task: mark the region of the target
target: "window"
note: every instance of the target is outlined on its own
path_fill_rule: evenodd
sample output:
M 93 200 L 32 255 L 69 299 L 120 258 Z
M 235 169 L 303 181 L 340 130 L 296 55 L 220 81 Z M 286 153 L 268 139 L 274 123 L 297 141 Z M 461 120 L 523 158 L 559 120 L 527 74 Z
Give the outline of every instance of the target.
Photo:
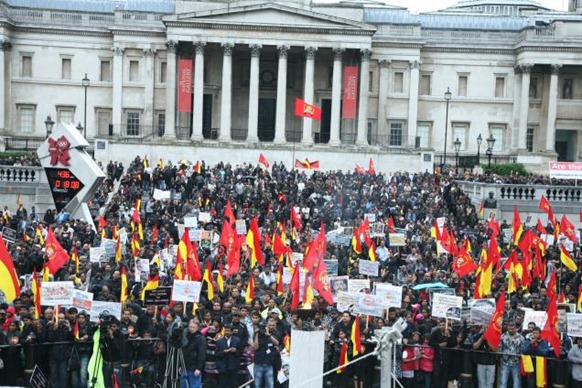
M 62 71 L 61 78 L 64 79 L 71 79 L 71 58 L 62 58 L 61 61 L 61 65 Z
M 158 136 L 161 137 L 164 135 L 165 131 L 165 112 L 163 111 L 157 111 L 155 112 L 156 118 L 157 128 L 155 128 L 155 130 Z
M 111 61 L 109 60 L 101 60 L 100 65 L 100 81 L 105 82 L 110 82 L 111 80 Z
M 369 72 L 368 90 L 369 92 L 373 92 L 374 78 L 374 72 L 372 71 Z
M 534 128 L 529 128 L 527 129 L 526 140 L 526 148 L 528 152 L 533 152 L 534 142 Z
M 572 92 L 573 86 L 573 79 L 564 79 L 563 83 L 562 92 L 562 99 L 572 99 L 573 91 Z
M 111 123 L 112 121 L 112 109 L 96 109 L 97 129 L 97 133 L 101 136 L 113 136 L 113 127 Z
M 505 127 L 506 126 L 497 124 L 495 125 L 491 125 L 490 128 L 490 134 L 496 139 L 495 143 L 493 147 L 493 152 L 502 152 L 504 148 L 504 141 Z
M 538 87 L 537 89 L 538 79 L 533 77 L 532 77 L 530 78 L 529 91 L 529 98 L 534 99 L 538 97 Z
M 402 146 L 402 122 L 391 122 L 390 125 L 390 132 L 389 145 L 392 146 Z
M 162 83 L 166 83 L 167 75 L 167 62 L 161 62 L 160 65 L 160 75 L 159 82 Z
M 496 77 L 495 84 L 495 97 L 497 98 L 501 98 L 505 97 L 505 77 Z
M 458 78 L 458 96 L 462 97 L 466 97 L 467 96 L 467 92 L 468 76 L 464 75 L 460 75 Z
M 367 124 L 367 138 L 368 144 L 376 144 L 377 142 L 377 132 L 375 128 L 376 121 L 374 120 L 369 120 Z
M 72 107 L 57 107 L 57 123 L 64 122 L 62 123 L 69 124 L 75 124 L 74 119 L 74 108 Z
M 416 145 L 415 143 L 416 148 L 423 148 L 425 149 L 430 147 L 430 131 L 431 127 L 430 124 L 426 124 L 422 123 L 424 124 L 418 124 L 417 127 L 417 134 Z
M 139 136 L 140 122 L 140 113 L 138 112 L 127 112 L 127 136 Z
M 457 138 L 461 142 L 460 151 L 465 151 L 467 148 L 467 142 L 468 124 L 462 123 L 454 123 L 452 126 L 453 130 L 452 137 L 448 146 L 452 147 Z
M 422 74 L 421 77 L 420 81 L 419 90 L 420 95 L 430 95 L 431 93 L 431 75 L 426 74 Z
M 403 88 L 404 82 L 404 73 L 402 72 L 395 72 L 394 75 L 393 89 L 394 93 L 402 93 L 404 92 Z
M 139 82 L 139 61 L 135 60 L 130 60 L 129 63 L 129 81 L 132 82 Z
M 21 59 L 22 61 L 21 73 L 21 77 L 25 77 L 29 78 L 32 77 L 32 56 L 30 55 L 23 55 Z
M 18 113 L 20 132 L 23 133 L 33 133 L 35 125 L 35 111 L 36 107 L 28 105 L 26 106 L 17 106 Z

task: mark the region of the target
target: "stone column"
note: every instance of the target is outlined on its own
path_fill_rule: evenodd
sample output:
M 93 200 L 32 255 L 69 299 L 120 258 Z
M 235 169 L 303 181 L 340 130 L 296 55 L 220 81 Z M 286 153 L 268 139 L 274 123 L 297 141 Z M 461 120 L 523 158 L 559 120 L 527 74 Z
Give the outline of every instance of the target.
M 289 48 L 289 46 L 282 45 L 277 47 L 279 55 L 278 64 L 277 87 L 276 108 L 276 115 L 275 132 L 274 143 L 278 144 L 282 144 L 286 142 L 286 136 L 285 132 L 286 122 L 286 108 L 287 86 L 287 59 Z
M 259 82 L 260 60 L 260 54 L 261 46 L 255 44 L 250 46 L 251 54 L 250 72 L 249 91 L 248 132 L 247 137 L 247 142 L 259 142 L 258 133 L 258 115 L 259 93 Z
M 6 90 L 6 85 L 5 62 L 5 51 L 10 50 L 11 45 L 8 41 L 4 39 L 0 41 L 0 105 L 0 130 L 6 129 L 6 103 L 8 100 Z
M 551 67 L 551 73 L 549 95 L 549 101 L 547 118 L 546 141 L 546 151 L 555 152 L 555 133 L 556 129 L 555 125 L 557 113 L 558 82 L 559 75 L 560 69 L 563 66 L 560 64 L 553 64 Z
M 305 80 L 304 91 L 304 101 L 309 104 L 314 104 L 314 72 L 315 54 L 318 48 L 310 46 L 311 47 L 306 47 Z M 312 129 L 313 119 L 309 118 L 303 118 L 303 130 L 301 143 L 305 145 L 313 145 Z
M 518 146 L 518 150 L 526 150 L 526 145 L 527 127 L 528 121 L 529 99 L 530 73 L 532 65 L 528 64 L 525 64 L 520 66 L 522 77 L 520 103 L 519 115 Z
M 176 101 L 177 87 L 176 83 L 177 61 L 176 56 L 177 42 L 171 40 L 166 43 L 167 49 L 167 68 L 166 91 L 165 122 L 164 137 L 169 138 L 175 138 L 176 106 Z
M 511 134 L 511 147 L 513 151 L 517 150 L 518 146 L 517 141 L 519 133 L 519 116 L 520 106 L 519 102 L 520 98 L 521 82 L 521 70 L 519 65 L 514 65 L 514 81 L 513 100 L 514 100 L 512 112 L 513 119 L 512 123 Z
M 371 55 L 371 50 L 365 49 L 361 51 L 360 85 L 358 110 L 357 133 L 357 140 L 356 144 L 359 146 L 368 146 L 367 134 L 368 120 L 369 78 L 369 66 Z
M 389 71 L 390 61 L 386 60 L 380 60 L 379 63 L 380 72 L 379 77 L 378 107 L 378 116 L 377 131 L 378 135 L 383 135 L 387 134 L 387 119 L 386 108 L 388 92 L 389 82 Z
M 409 94 L 408 115 L 407 147 L 410 148 L 414 148 L 415 144 L 415 139 L 417 131 L 418 104 L 419 82 L 419 75 L 420 61 L 412 61 L 410 64 L 410 79 Z
M 341 111 L 342 87 L 342 62 L 344 49 L 338 48 L 334 48 L 334 58 L 332 80 L 332 92 L 331 111 L 330 136 L 329 145 L 338 146 L 341 144 L 340 137 Z
M 154 94 L 155 70 L 154 60 L 156 52 L 156 49 L 149 47 L 143 50 L 145 59 L 144 63 L 145 75 L 144 84 L 145 82 L 144 95 L 145 108 L 144 111 L 144 119 L 143 121 L 145 125 L 151 126 L 152 134 L 157 138 L 157 129 L 154 124 L 154 114 L 153 110 L 154 104 Z
M 222 44 L 223 52 L 223 64 L 222 75 L 221 98 L 221 112 L 219 142 L 231 141 L 231 112 L 232 90 L 232 54 L 234 45 L 229 43 Z
M 193 111 L 193 130 L 191 140 L 198 141 L 203 140 L 203 135 L 202 131 L 203 123 L 203 106 L 204 84 L 204 53 L 206 42 L 194 42 L 195 54 L 194 72 Z
M 126 136 L 125 130 L 122 130 L 122 124 L 123 122 L 122 117 L 123 113 L 122 109 L 123 71 L 123 58 L 124 48 L 120 45 L 115 45 L 112 50 L 113 50 L 113 82 L 112 115 L 112 122 L 114 126 L 114 132 L 116 131 L 117 135 Z

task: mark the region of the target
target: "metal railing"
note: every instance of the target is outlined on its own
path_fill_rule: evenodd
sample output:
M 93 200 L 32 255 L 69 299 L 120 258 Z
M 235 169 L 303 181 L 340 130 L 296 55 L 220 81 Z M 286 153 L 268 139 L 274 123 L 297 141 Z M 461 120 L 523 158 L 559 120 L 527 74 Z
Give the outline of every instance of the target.
M 129 138 L 137 140 L 144 140 L 150 138 L 156 138 L 164 136 L 165 128 L 162 126 L 154 125 L 132 124 L 126 124 L 117 125 L 114 129 L 114 134 L 118 134 L 119 137 L 124 138 Z

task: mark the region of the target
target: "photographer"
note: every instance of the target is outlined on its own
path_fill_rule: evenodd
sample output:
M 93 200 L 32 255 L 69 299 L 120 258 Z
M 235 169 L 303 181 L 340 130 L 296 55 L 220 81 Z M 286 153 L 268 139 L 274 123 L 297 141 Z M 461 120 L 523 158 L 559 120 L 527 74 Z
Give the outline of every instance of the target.
M 188 325 L 188 330 L 184 334 L 185 343 L 183 346 L 183 352 L 186 369 L 185 373 L 182 371 L 181 380 L 181 387 L 198 388 L 202 388 L 202 378 L 201 374 L 203 369 L 206 356 L 206 342 L 199 330 L 199 325 L 197 321 L 191 320 Z
M 122 363 L 125 359 L 125 339 L 120 330 L 120 324 L 118 319 L 112 316 L 105 316 L 101 318 L 101 349 L 103 357 L 103 372 L 106 386 L 114 386 L 116 381 L 122 387 Z
M 257 388 L 274 388 L 274 377 L 273 366 L 277 360 L 279 354 L 277 346 L 279 346 L 279 342 L 265 323 L 260 323 L 258 332 L 255 332 L 254 336 L 253 347 L 255 351 L 255 356 L 254 360 L 255 364 L 254 368 L 255 386 Z

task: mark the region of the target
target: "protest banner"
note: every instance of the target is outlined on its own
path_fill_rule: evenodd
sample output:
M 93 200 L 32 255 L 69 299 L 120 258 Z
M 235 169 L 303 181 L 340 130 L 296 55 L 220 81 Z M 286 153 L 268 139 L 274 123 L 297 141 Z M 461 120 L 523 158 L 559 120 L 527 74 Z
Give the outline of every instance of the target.
M 406 237 L 404 233 L 389 233 L 389 242 L 391 247 L 405 246 L 406 244 Z
M 93 293 L 79 290 L 73 290 L 72 303 L 72 307 L 77 308 L 79 312 L 83 310 L 88 313 L 91 311 L 93 299 Z
M 190 228 L 197 228 L 198 224 L 198 218 L 190 215 L 191 216 L 185 216 L 184 219 L 184 226 Z
M 347 292 L 348 290 L 348 281 L 349 277 L 347 276 L 331 276 L 329 277 L 330 285 L 330 289 L 331 289 L 334 300 L 336 300 L 337 294 L 340 292 Z
M 359 267 L 359 273 L 362 275 L 377 277 L 379 273 L 379 265 L 380 263 L 376 261 L 364 260 L 360 259 L 358 263 Z
M 198 216 L 198 221 L 202 223 L 206 223 L 211 222 L 211 216 L 209 212 L 200 212 Z
M 582 337 L 582 314 L 572 313 L 567 313 L 567 333 L 569 337 Z
M 202 286 L 201 282 L 182 280 L 174 280 L 173 284 L 172 299 L 173 301 L 182 302 L 199 302 L 199 298 Z
M 542 329 L 544 328 L 547 318 L 547 311 L 535 311 L 530 309 L 526 309 L 525 312 L 522 328 L 524 330 L 528 330 L 528 323 L 532 322 L 538 327 Z
M 376 214 L 372 213 L 367 213 L 364 215 L 364 219 L 366 219 L 366 217 L 369 221 L 369 223 L 375 223 L 376 221 Z
M 379 317 L 382 317 L 384 308 L 383 307 L 380 299 L 377 295 L 361 293 L 357 293 L 353 311 L 356 314 L 361 314 Z
M 92 247 L 91 246 L 89 256 L 90 254 L 90 262 L 95 263 L 107 262 L 109 260 L 108 259 L 105 253 L 105 249 L 102 245 L 101 247 Z
M 164 286 L 156 288 L 157 289 L 146 290 L 144 294 L 144 305 L 146 306 L 150 305 L 159 306 L 166 305 L 170 303 L 172 295 L 172 287 L 167 286 Z
M 117 319 L 121 319 L 122 308 L 122 304 L 117 302 L 113 302 L 97 301 L 96 300 L 92 302 L 92 306 L 90 314 L 90 322 L 98 322 L 101 315 L 111 315 L 117 318 Z
M 166 190 L 154 189 L 153 198 L 156 200 L 162 200 L 171 199 L 171 192 L 170 190 Z
M 485 299 L 475 299 L 469 301 L 470 313 L 470 324 L 475 325 L 488 325 L 495 311 L 496 307 L 496 300 L 493 298 L 487 298 Z
M 248 234 L 247 233 L 247 229 L 245 220 L 236 220 L 235 224 L 237 233 L 239 236 Z
M 41 288 L 42 289 L 41 296 L 41 305 L 44 306 L 69 305 L 72 304 L 74 285 L 73 281 L 59 281 L 57 282 L 43 282 Z
M 369 279 L 349 279 L 348 282 L 348 292 L 359 292 L 365 289 L 371 288 L 370 287 L 370 283 Z
M 336 306 L 337 310 L 341 312 L 349 310 L 353 307 L 356 301 L 356 293 L 345 292 L 343 291 L 339 291 L 337 295 L 337 299 Z
M 383 308 L 388 309 L 391 307 L 401 308 L 402 304 L 402 287 L 393 285 L 388 283 L 381 283 L 375 282 L 375 295 L 379 297 L 380 303 L 382 303 Z
M 453 319 L 456 320 L 461 320 L 462 297 L 455 296 L 438 293 L 433 295 L 432 308 L 432 316 L 436 317 Z
M 329 259 L 331 260 L 324 260 L 325 264 L 326 264 L 326 268 L 329 276 L 337 276 L 338 274 L 338 260 L 334 259 Z

